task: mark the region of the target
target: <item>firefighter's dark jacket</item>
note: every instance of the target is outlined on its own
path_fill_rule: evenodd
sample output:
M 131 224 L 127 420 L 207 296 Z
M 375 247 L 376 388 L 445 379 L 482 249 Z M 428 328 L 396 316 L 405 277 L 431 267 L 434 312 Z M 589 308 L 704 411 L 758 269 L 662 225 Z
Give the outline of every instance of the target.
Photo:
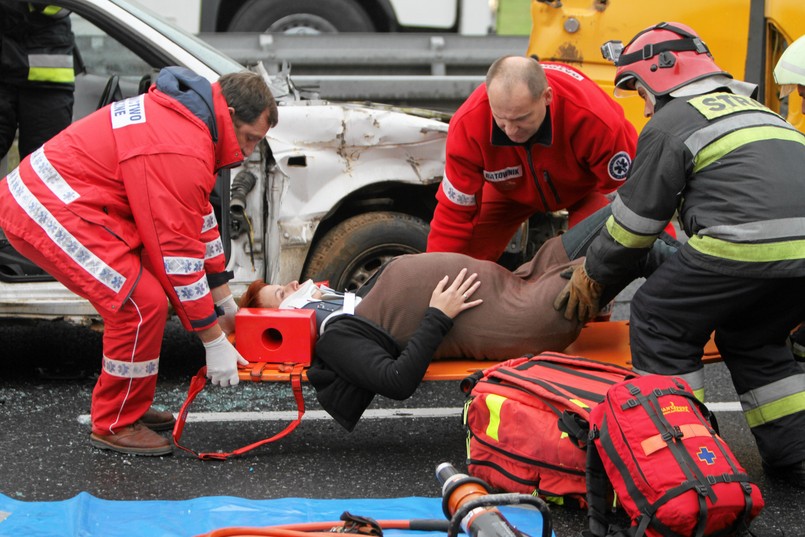
M 415 333 L 404 349 L 384 329 L 372 322 L 359 316 L 344 315 L 330 321 L 316 344 L 314 360 L 307 373 L 308 379 L 316 390 L 317 398 L 324 409 L 340 424 L 349 431 L 353 429 L 376 394 L 394 399 L 401 400 L 411 396 L 419 385 L 431 362 L 432 357 L 453 324 L 453 320 L 436 308 L 429 307 Z
M 34 2 L 0 2 L 0 83 L 18 86 L 73 89 L 75 80 L 75 74 L 83 71 L 84 67 L 75 45 L 68 10 Z
M 586 268 L 591 278 L 605 285 L 614 281 L 622 270 L 649 247 L 678 209 L 681 225 L 690 239 L 679 252 L 690 262 L 708 270 L 732 276 L 757 278 L 800 277 L 805 275 L 805 136 L 779 116 L 752 99 L 723 91 L 696 96 L 672 99 L 653 116 L 641 133 L 629 178 L 618 191 L 612 206 L 612 216 L 587 253 Z

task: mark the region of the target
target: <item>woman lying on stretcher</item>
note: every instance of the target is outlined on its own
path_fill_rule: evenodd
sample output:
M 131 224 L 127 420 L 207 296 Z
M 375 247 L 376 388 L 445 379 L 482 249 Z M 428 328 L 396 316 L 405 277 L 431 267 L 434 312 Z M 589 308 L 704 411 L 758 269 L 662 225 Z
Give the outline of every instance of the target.
M 493 262 L 479 260 L 457 253 L 427 253 L 398 256 L 384 265 L 357 293 L 354 315 L 343 314 L 341 297 L 310 282 L 304 284 L 268 285 L 261 281 L 255 281 L 241 299 L 241 307 L 308 307 L 316 309 L 320 328 L 313 361 L 307 375 L 323 408 L 350 432 L 376 393 L 399 401 L 410 397 L 421 381 L 432 359 L 447 358 L 467 358 L 501 360 L 551 350 L 560 352 L 576 339 L 582 327 L 577 321 L 564 319 L 563 312 L 554 310 L 553 303 L 568 281 L 562 275 L 569 267 L 581 263 L 586 248 L 610 215 L 610 208 L 605 207 L 559 237 L 548 240 L 532 260 L 512 272 Z M 601 303 L 605 304 L 633 279 L 649 274 L 663 258 L 677 251 L 675 247 L 658 240 L 651 253 L 618 288 L 606 289 Z

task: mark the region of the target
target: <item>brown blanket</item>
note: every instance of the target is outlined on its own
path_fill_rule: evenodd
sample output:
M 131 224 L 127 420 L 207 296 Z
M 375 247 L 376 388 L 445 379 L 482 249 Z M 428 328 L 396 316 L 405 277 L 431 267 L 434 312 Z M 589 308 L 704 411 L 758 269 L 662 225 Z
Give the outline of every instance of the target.
M 356 313 L 375 322 L 387 330 L 404 347 L 418 327 L 437 282 L 447 274 L 451 282 L 462 268 L 468 268 L 469 274 L 476 272 L 481 285 L 471 299 L 483 298 L 484 303 L 457 316 L 453 326 L 433 358 L 468 358 L 501 360 L 548 350 L 561 351 L 576 339 L 581 328 L 578 322 L 565 320 L 552 306 L 554 299 L 568 281 L 558 275 L 570 265 L 581 261 L 570 262 L 558 237 L 547 242 L 533 259 L 513 273 L 492 262 L 478 260 L 456 253 L 432 253 L 401 256 L 392 260 L 383 271 L 372 289 L 357 306 Z

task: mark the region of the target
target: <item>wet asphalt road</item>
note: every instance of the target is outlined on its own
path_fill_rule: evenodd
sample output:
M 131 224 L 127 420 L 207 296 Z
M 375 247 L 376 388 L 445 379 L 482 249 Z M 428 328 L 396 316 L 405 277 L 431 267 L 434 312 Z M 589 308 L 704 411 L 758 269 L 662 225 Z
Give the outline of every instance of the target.
M 329 418 L 318 419 L 320 409 L 310 388 L 304 389 L 308 413 L 299 428 L 286 438 L 227 462 L 202 462 L 179 450 L 173 456 L 153 458 L 133 457 L 95 450 L 88 443 L 89 426 L 85 422 L 100 355 L 100 335 L 90 330 L 51 322 L 28 325 L 0 324 L 0 454 L 0 493 L 22 501 L 48 501 L 68 499 L 83 491 L 100 498 L 114 500 L 174 500 L 225 495 L 256 499 L 291 497 L 322 498 L 384 498 L 440 495 L 433 469 L 446 460 L 464 472 L 464 435 L 459 412 L 464 399 L 457 382 L 426 382 L 411 399 L 400 403 L 378 397 L 372 409 L 427 408 L 447 409 L 447 417 L 388 418 L 365 419 L 349 434 Z M 758 536 L 804 536 L 805 524 L 802 514 L 805 492 L 764 476 L 753 440 L 739 412 L 716 412 L 723 436 L 762 491 L 768 505 L 753 527 Z M 176 411 L 186 395 L 189 379 L 203 363 L 203 348 L 172 321 L 164 343 L 156 405 Z M 207 388 L 194 404 L 193 412 L 226 412 L 289 411 L 295 417 L 295 405 L 287 385 L 242 383 L 237 388 Z M 274 434 L 284 426 L 284 421 L 188 423 L 182 442 L 199 450 L 230 450 Z M 707 399 L 722 403 L 738 401 L 722 363 L 707 366 Z M 577 536 L 586 524 L 584 513 L 556 507 L 552 509 L 557 536 Z M 51 378 L 83 370 L 79 378 Z M 616 307 L 614 318 L 624 318 L 624 304 Z

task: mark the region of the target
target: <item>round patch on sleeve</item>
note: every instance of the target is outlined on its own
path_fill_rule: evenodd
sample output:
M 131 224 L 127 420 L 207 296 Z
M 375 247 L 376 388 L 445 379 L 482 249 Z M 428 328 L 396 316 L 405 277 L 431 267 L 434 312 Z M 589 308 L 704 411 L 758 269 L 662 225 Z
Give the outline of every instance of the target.
M 627 152 L 622 151 L 615 154 L 610 160 L 608 164 L 608 173 L 613 180 L 622 181 L 626 179 L 632 162 L 631 158 Z

